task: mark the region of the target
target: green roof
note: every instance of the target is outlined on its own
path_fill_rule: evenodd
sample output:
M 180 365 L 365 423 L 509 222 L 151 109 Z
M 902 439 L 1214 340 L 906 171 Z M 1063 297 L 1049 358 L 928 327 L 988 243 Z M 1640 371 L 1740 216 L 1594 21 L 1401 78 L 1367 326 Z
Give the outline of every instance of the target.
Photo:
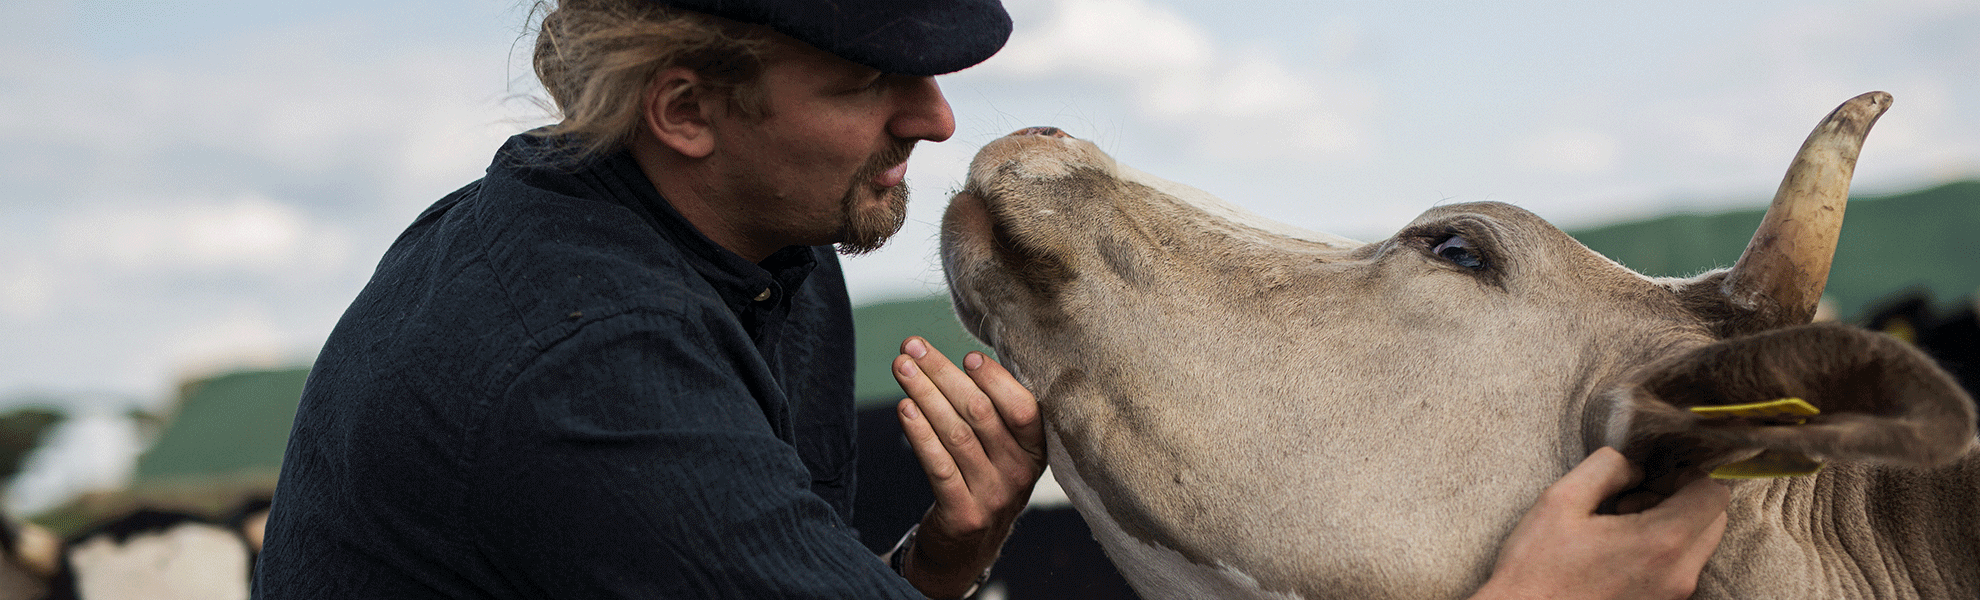
M 1980 181 L 1967 181 L 1891 196 L 1855 198 L 1848 204 L 1825 296 L 1835 302 L 1838 315 L 1855 320 L 1879 301 L 1909 289 L 1924 289 L 1943 302 L 1972 296 L 1980 287 L 1980 237 L 1972 233 L 1980 228 Z M 1676 215 L 1570 232 L 1590 248 L 1646 275 L 1684 277 L 1735 263 L 1765 213 L 1764 207 L 1709 215 Z
M 178 409 L 156 443 L 140 457 L 135 470 L 136 485 L 187 478 L 208 478 L 235 474 L 264 475 L 278 471 L 308 369 L 294 369 L 236 372 L 194 382 L 184 387 Z

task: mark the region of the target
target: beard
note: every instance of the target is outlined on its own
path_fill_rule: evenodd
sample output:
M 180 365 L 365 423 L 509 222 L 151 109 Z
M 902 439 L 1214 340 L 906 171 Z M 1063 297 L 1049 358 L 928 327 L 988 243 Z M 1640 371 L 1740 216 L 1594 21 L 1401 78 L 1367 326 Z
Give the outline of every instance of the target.
M 915 141 L 902 141 L 874 156 L 855 176 L 841 202 L 841 230 L 838 236 L 837 251 L 843 256 L 858 256 L 877 250 L 904 225 L 910 191 L 905 181 L 881 192 L 881 206 L 865 209 L 861 207 L 860 191 L 871 185 L 871 180 L 887 170 L 905 162 L 909 156 Z

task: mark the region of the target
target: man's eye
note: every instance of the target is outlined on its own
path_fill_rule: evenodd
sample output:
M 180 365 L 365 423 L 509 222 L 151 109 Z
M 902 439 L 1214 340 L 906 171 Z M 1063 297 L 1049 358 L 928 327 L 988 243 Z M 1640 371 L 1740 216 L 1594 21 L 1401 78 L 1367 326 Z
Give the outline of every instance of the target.
M 871 93 L 883 90 L 886 79 L 885 74 L 876 74 L 871 77 L 864 79 L 848 91 L 853 93 Z
M 1464 237 L 1457 235 L 1450 235 L 1433 248 L 1433 253 L 1459 266 L 1474 270 L 1481 270 L 1485 268 L 1485 262 L 1475 248 Z

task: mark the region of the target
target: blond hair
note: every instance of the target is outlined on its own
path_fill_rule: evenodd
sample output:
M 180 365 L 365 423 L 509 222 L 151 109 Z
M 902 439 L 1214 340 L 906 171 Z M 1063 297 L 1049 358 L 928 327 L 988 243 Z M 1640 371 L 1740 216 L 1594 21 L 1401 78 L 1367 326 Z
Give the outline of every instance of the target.
M 533 57 L 535 71 L 561 118 L 560 123 L 535 131 L 539 135 L 564 137 L 577 159 L 623 149 L 643 125 L 644 94 L 656 74 L 668 68 L 686 67 L 701 76 L 702 89 L 744 119 L 761 119 L 769 114 L 760 79 L 766 58 L 774 46 L 766 29 L 699 13 L 670 8 L 652 0 L 564 0 L 538 3 L 535 12 L 543 13 Z

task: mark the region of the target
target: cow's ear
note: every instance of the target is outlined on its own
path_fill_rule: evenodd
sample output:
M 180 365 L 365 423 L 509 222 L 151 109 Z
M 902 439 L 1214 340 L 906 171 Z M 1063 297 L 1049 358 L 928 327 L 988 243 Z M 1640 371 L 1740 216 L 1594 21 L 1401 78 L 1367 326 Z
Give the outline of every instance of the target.
M 1688 470 L 1718 471 L 1722 476 L 1765 476 L 1802 474 L 1829 460 L 1859 460 L 1918 467 L 1943 465 L 1975 446 L 1975 408 L 1972 399 L 1930 358 L 1889 336 L 1835 323 L 1778 329 L 1710 344 L 1652 367 L 1631 385 L 1609 392 L 1605 443 L 1618 448 L 1644 470 L 1648 489 L 1672 485 Z

